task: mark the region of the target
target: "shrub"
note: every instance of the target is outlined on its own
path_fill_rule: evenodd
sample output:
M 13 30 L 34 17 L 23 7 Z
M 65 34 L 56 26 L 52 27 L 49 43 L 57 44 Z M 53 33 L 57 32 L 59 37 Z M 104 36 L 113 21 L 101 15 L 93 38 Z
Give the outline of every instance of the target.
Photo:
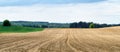
M 89 28 L 94 28 L 95 26 L 92 22 L 89 26 Z
M 9 20 L 4 20 L 3 25 L 4 26 L 11 26 L 11 22 L 10 24 Z

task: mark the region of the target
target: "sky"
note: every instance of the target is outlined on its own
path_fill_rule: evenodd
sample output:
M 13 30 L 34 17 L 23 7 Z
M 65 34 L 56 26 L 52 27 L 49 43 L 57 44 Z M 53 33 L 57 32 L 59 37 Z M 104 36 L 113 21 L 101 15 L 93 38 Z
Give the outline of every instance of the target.
M 0 21 L 2 21 L 6 19 L 9 19 L 11 21 L 40 21 L 62 23 L 69 23 L 82 21 L 89 22 L 101 23 L 114 24 L 120 24 L 120 0 L 0 0 Z

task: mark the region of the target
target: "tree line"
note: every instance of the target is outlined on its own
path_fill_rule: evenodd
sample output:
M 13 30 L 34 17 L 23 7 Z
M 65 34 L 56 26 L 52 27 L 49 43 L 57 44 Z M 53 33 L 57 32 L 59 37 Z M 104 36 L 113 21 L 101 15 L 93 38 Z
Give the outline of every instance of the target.
M 116 26 L 120 26 L 120 24 L 101 24 L 90 22 L 84 22 L 80 21 L 82 22 L 75 22 L 70 24 L 70 28 L 100 28 L 107 27 Z
M 116 26 L 120 26 L 120 24 L 101 24 L 90 22 L 83 22 L 82 21 L 78 22 L 70 23 L 68 28 L 100 28 L 107 27 Z M 36 24 L 38 25 L 32 24 L 22 24 L 23 27 L 27 27 L 40 28 L 49 28 L 49 26 L 47 25 L 40 25 Z M 3 22 L 3 26 L 11 26 L 11 22 L 8 20 L 4 20 Z M 55 26 L 54 25 L 54 27 L 55 27 Z

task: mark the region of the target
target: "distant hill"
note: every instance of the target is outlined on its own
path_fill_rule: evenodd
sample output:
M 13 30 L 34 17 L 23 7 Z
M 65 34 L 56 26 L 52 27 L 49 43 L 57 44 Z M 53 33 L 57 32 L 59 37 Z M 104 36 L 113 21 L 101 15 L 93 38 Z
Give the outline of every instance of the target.
M 14 25 L 48 25 L 50 23 L 46 22 L 38 22 L 26 21 L 12 21 L 10 22 Z

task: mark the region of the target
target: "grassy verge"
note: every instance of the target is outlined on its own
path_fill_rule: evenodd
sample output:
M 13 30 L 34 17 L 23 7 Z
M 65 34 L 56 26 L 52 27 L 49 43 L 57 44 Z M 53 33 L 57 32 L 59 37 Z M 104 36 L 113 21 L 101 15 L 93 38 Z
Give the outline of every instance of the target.
M 32 28 L 28 27 L 16 26 L 12 26 L 8 27 L 0 26 L 0 33 L 5 33 L 14 32 L 18 33 L 17 32 L 23 33 L 21 32 L 28 32 L 41 31 L 45 29 L 43 28 Z

